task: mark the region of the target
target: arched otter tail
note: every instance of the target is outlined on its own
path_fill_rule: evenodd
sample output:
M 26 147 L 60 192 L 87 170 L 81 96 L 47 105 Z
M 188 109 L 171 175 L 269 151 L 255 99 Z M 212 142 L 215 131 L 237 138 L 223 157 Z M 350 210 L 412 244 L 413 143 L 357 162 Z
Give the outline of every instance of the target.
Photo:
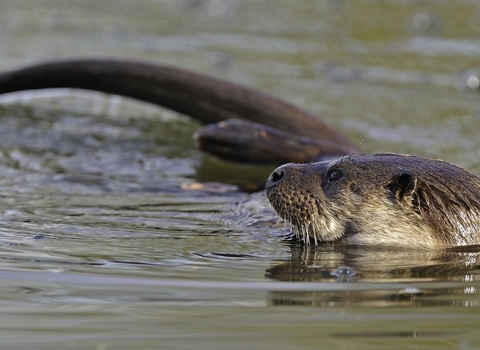
M 331 145 L 338 145 L 338 155 L 355 148 L 347 138 L 313 115 L 288 103 L 255 90 L 196 73 L 168 66 L 119 60 L 82 59 L 78 60 L 54 61 L 0 74 L 0 93 L 51 88 L 75 88 L 99 91 L 128 97 L 158 105 L 192 117 L 205 124 L 217 123 L 229 119 L 238 119 L 269 126 L 284 132 L 327 142 Z M 202 149 L 202 140 L 200 132 L 199 142 Z

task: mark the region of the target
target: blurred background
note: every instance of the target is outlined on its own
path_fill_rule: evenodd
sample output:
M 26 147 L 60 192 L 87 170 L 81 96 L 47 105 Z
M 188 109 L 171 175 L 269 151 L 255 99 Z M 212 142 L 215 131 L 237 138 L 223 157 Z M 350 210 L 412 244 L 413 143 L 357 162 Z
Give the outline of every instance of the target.
M 2 54 L 0 58 L 0 70 L 5 70 L 44 60 L 65 57 L 123 57 L 172 64 L 254 87 L 287 100 L 315 113 L 348 135 L 366 152 L 388 152 L 411 153 L 448 160 L 478 170 L 479 143 L 475 139 L 479 118 L 477 95 L 468 89 L 468 78 L 479 73 L 480 50 L 478 46 L 480 6 L 473 1 L 440 2 L 436 1 L 310 1 L 186 0 L 158 1 L 104 0 L 100 1 L 2 0 L 0 20 Z M 479 80 L 471 77 L 470 85 L 475 87 Z

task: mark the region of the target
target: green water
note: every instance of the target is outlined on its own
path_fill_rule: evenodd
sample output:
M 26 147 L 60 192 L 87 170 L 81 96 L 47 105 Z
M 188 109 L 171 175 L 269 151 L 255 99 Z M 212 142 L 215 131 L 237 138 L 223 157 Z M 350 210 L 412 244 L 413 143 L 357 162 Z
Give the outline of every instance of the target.
M 341 349 L 471 349 L 480 347 L 479 253 L 410 252 L 381 249 L 306 248 L 289 245 L 281 239 L 288 229 L 277 220 L 262 194 L 249 195 L 224 186 L 224 191 L 191 189 L 196 182 L 237 183 L 246 178 L 266 178 L 272 169 L 247 167 L 224 163 L 195 150 L 192 136 L 199 124 L 171 112 L 123 98 L 69 90 L 8 94 L 0 99 L 0 349 L 306 349 L 310 348 Z M 364 152 L 399 152 L 444 159 L 480 174 L 479 93 L 466 88 L 467 76 L 480 73 L 480 3 L 473 1 L 320 1 L 136 0 L 68 1 L 0 0 L 0 71 L 48 59 L 64 57 L 124 57 L 173 64 L 260 89 L 310 110 L 348 135 Z M 329 273 L 341 266 L 348 266 L 358 273 L 350 278 L 337 278 Z

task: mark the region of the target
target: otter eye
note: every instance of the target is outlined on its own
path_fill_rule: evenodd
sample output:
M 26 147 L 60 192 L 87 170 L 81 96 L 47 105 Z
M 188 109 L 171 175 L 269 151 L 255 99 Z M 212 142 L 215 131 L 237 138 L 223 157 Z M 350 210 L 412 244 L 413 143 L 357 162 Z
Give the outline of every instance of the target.
M 328 176 L 328 181 L 331 182 L 335 182 L 339 180 L 343 175 L 341 171 L 337 169 L 335 169 L 330 172 Z

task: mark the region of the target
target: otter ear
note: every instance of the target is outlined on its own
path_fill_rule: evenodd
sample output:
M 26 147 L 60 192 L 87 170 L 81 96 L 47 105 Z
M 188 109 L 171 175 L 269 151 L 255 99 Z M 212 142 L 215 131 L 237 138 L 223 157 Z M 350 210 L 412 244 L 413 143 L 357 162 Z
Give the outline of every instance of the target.
M 417 188 L 417 179 L 416 175 L 412 172 L 407 170 L 402 170 L 393 175 L 392 179 L 388 187 L 392 193 L 394 197 L 400 204 L 404 205 L 412 203 L 412 198 L 414 195 Z

